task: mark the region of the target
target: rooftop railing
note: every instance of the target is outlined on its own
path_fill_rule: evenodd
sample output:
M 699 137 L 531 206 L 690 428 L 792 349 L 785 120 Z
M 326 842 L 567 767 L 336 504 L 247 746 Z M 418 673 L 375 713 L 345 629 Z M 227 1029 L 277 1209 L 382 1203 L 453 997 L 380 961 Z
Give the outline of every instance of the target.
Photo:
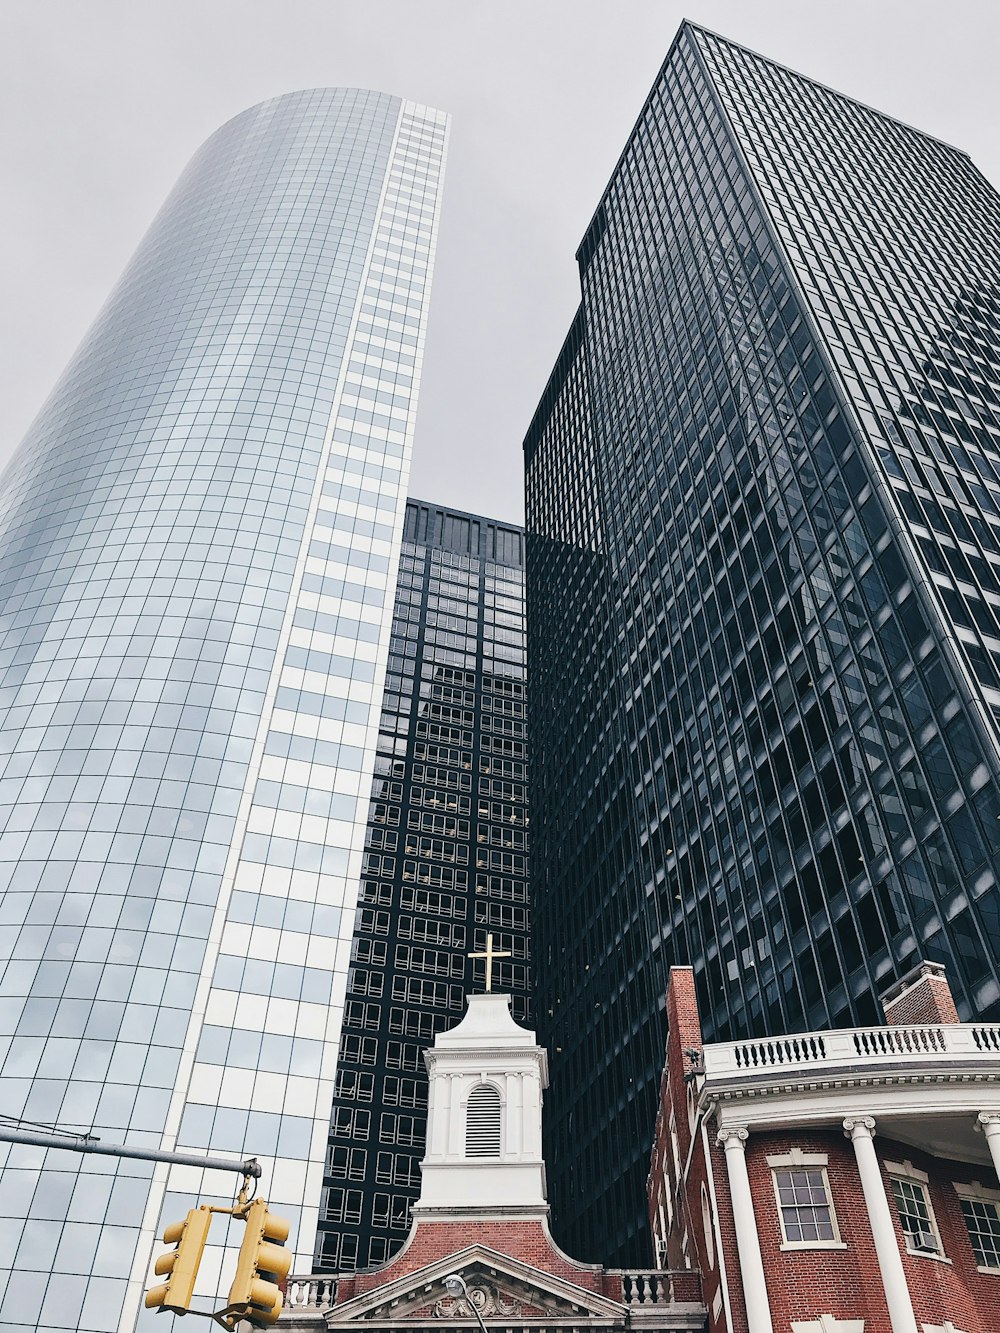
M 298 1309 L 302 1310 L 317 1309 L 328 1309 L 336 1303 L 338 1283 L 337 1277 L 320 1275 L 296 1276 L 292 1275 L 287 1280 L 284 1305 L 285 1310 Z
M 618 1277 L 621 1281 L 621 1302 L 630 1307 L 668 1307 L 678 1302 L 685 1303 L 700 1301 L 700 1277 L 696 1270 L 609 1270 L 608 1277 Z M 288 1277 L 285 1299 L 285 1310 L 327 1310 L 336 1303 L 338 1280 L 336 1276 L 309 1275 Z M 489 1320 L 491 1329 L 495 1321 Z M 537 1323 L 537 1319 L 526 1321 Z M 519 1323 L 516 1319 L 508 1322 Z
M 889 1026 L 847 1029 L 711 1044 L 704 1048 L 705 1071 L 708 1078 L 737 1074 L 761 1074 L 813 1070 L 818 1073 L 822 1067 L 851 1066 L 871 1067 L 878 1064 L 963 1063 L 983 1056 L 995 1061 L 1000 1055 L 1000 1024 L 960 1024 L 929 1026 Z

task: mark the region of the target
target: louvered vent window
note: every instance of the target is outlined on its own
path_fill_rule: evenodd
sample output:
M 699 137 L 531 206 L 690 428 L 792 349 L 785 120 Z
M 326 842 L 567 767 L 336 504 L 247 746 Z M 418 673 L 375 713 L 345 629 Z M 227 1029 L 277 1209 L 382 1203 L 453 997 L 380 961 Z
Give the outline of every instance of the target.
M 466 1130 L 466 1157 L 499 1157 L 501 1153 L 501 1125 L 502 1105 L 500 1095 L 493 1087 L 482 1084 L 474 1087 L 468 1099 Z

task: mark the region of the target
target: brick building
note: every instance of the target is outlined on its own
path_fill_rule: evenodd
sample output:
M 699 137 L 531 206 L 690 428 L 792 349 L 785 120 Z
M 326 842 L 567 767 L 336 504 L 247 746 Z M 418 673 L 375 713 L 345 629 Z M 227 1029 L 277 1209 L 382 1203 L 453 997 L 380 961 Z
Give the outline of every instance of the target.
M 509 994 L 470 994 L 467 1012 L 459 1026 L 438 1035 L 427 1055 L 429 1094 L 426 1154 L 421 1164 L 421 1190 L 407 1242 L 387 1265 L 331 1276 L 290 1277 L 281 1325 L 291 1333 L 352 1332 L 362 1326 L 371 1333 L 428 1333 L 446 1320 L 455 1333 L 484 1329 L 483 1321 L 511 1333 L 555 1326 L 567 1333 L 622 1333 L 633 1328 L 665 1333 L 706 1329 L 699 1275 L 695 1270 L 626 1272 L 573 1261 L 554 1244 L 549 1231 L 541 1131 L 542 1094 L 547 1084 L 547 1054 L 511 1016 Z M 457 1276 L 465 1286 L 465 1296 L 452 1294 L 444 1283 Z
M 669 1034 L 649 1183 L 650 1218 L 659 1261 L 665 1267 L 701 1270 L 709 1333 L 994 1333 L 1000 1322 L 1000 1026 L 960 1022 L 942 968 L 923 962 L 882 998 L 887 1025 L 703 1045 L 692 969 L 673 968 L 666 1000 Z

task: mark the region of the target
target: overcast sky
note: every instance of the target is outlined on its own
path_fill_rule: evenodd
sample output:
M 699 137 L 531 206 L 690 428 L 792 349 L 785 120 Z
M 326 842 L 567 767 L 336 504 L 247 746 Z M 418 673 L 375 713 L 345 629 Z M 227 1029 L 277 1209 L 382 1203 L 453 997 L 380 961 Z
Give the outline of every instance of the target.
M 588 0 L 0 0 L 0 177 L 5 188 L 0 223 L 3 391 L 0 395 L 0 465 L 12 452 L 188 158 L 217 125 L 252 103 L 293 89 L 324 84 L 371 87 L 418 100 L 452 113 L 452 135 L 411 482 L 412 494 L 507 519 L 522 518 L 521 440 L 579 298 L 574 252 L 681 19 L 685 16 L 967 150 L 994 184 L 1000 183 L 999 81 L 1000 4 L 991 0 Z

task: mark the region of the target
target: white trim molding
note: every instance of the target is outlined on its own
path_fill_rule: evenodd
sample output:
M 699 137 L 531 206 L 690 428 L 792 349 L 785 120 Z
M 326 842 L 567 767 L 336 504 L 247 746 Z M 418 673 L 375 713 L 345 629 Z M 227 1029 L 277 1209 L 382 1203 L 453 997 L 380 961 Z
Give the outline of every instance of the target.
M 930 1230 L 928 1234 L 935 1243 L 936 1249 L 922 1248 L 912 1243 L 910 1232 L 903 1226 L 906 1250 L 909 1255 L 950 1264 L 952 1262 L 945 1254 L 943 1242 L 930 1193 L 928 1174 L 915 1166 L 908 1160 L 901 1163 L 885 1160 L 883 1164 L 890 1178 L 890 1187 L 895 1180 L 920 1189 L 927 1212 Z M 895 1189 L 891 1189 L 892 1195 L 898 1215 L 900 1211 Z M 902 1227 L 902 1215 L 899 1221 Z
M 789 1154 L 770 1156 L 766 1159 L 770 1170 L 782 1241 L 780 1247 L 782 1251 L 822 1250 L 848 1249 L 846 1243 L 842 1241 L 827 1170 L 827 1155 L 816 1153 L 807 1154 L 794 1149 Z M 829 1223 L 833 1233 L 832 1237 L 806 1240 L 789 1240 L 786 1228 L 785 1207 L 792 1207 L 796 1205 L 784 1205 L 781 1199 L 777 1172 L 798 1170 L 817 1171 L 821 1174 Z
M 791 1333 L 864 1333 L 865 1319 L 841 1319 L 830 1314 L 822 1314 L 816 1320 L 796 1321 L 791 1321 Z
M 985 1187 L 977 1181 L 966 1184 L 962 1182 L 953 1182 L 953 1187 L 960 1203 L 967 1202 L 989 1205 L 1000 1215 L 1000 1190 Z M 1000 1261 L 993 1265 L 977 1262 L 977 1271 L 982 1274 L 997 1277 L 1000 1273 Z M 974 1254 L 976 1254 L 976 1246 L 969 1220 L 963 1207 L 963 1219 Z
M 884 1160 L 884 1165 L 887 1172 L 892 1176 L 912 1179 L 925 1184 L 929 1184 L 929 1175 L 913 1165 L 911 1161 L 907 1160 L 901 1163 Z
M 806 1153 L 796 1147 L 792 1147 L 788 1153 L 766 1156 L 767 1165 L 772 1168 L 807 1167 L 826 1167 L 828 1163 L 828 1153 Z
M 963 1182 L 952 1182 L 953 1188 L 960 1198 L 982 1200 L 995 1203 L 1000 1203 L 1000 1190 L 982 1185 L 978 1180 L 967 1183 Z

